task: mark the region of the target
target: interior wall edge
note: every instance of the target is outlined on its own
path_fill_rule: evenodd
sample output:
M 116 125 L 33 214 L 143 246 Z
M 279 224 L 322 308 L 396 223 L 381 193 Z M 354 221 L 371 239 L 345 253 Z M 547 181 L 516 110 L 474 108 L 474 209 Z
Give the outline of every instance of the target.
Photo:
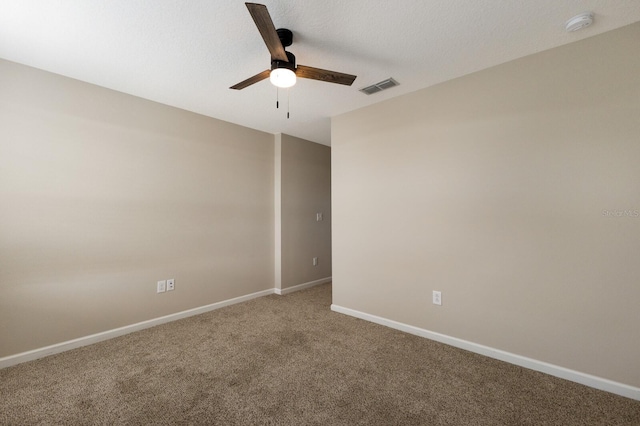
M 275 289 L 275 293 L 279 295 L 283 295 L 315 286 L 327 283 L 332 281 L 332 277 L 330 276 L 324 278 L 304 283 L 292 286 L 287 287 L 282 289 L 278 288 Z
M 270 295 L 275 293 L 275 288 L 265 290 L 187 310 L 145 321 L 86 336 L 40 348 L 0 358 L 0 369 L 27 362 L 97 343 L 159 325 L 186 318 L 265 296 Z
M 337 313 L 343 314 L 432 340 L 458 348 L 532 370 L 540 372 L 614 394 L 640 401 L 640 388 L 563 367 L 498 349 L 435 332 L 374 315 L 337 305 L 332 303 L 331 310 Z
M 282 133 L 274 134 L 274 273 L 274 285 L 276 289 L 282 289 L 282 199 Z

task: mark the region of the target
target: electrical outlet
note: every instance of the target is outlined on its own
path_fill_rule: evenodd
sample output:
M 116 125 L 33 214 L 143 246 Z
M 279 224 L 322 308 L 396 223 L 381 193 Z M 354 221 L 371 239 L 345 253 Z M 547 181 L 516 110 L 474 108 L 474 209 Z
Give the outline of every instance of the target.
M 162 281 L 157 281 L 157 293 L 165 292 L 166 290 L 167 281 L 165 280 L 160 280 Z
M 432 303 L 435 305 L 442 305 L 442 299 L 441 292 L 439 291 L 433 291 L 432 296 Z
M 167 281 L 166 290 L 169 291 L 173 291 L 175 288 L 175 279 L 168 279 Z
M 313 266 L 317 266 L 318 264 L 318 257 L 314 257 L 313 260 Z

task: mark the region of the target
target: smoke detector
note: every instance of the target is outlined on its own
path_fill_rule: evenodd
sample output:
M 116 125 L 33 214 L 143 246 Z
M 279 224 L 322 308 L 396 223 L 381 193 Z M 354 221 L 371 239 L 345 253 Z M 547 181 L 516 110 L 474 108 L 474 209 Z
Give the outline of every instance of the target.
M 586 27 L 593 23 L 593 13 L 589 12 L 585 12 L 575 16 L 570 19 L 565 23 L 565 27 L 567 32 L 572 32 L 577 31 Z

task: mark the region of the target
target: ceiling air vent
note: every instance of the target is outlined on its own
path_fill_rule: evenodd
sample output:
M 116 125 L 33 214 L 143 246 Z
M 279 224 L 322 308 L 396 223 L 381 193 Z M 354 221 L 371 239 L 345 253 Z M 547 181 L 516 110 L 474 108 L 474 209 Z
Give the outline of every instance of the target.
M 391 88 L 400 84 L 392 78 L 388 79 L 384 80 L 370 86 L 360 89 L 360 91 L 368 95 L 369 95 Z

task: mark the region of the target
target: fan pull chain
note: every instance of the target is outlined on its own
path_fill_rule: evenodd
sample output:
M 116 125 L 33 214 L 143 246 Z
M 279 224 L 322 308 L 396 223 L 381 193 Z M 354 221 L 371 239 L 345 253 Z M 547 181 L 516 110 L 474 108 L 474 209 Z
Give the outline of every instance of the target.
M 287 90 L 287 119 L 291 118 L 290 117 L 289 112 L 289 94 L 290 92 L 288 88 Z
M 278 110 L 279 106 L 279 89 L 280 88 L 276 87 L 276 107 Z

